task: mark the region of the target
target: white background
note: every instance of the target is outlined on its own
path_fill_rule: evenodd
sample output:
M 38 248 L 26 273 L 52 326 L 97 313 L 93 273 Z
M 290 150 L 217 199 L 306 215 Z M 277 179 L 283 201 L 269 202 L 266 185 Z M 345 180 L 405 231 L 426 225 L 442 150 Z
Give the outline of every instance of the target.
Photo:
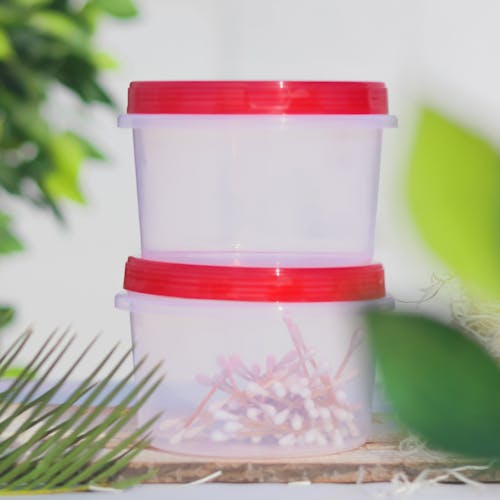
M 498 62 L 500 3 L 496 0 L 457 1 L 443 0 L 137 0 L 141 17 L 130 22 L 105 21 L 98 34 L 99 48 L 111 52 L 121 62 L 121 69 L 106 75 L 104 82 L 124 111 L 128 82 L 139 79 L 247 79 L 380 80 L 389 85 L 391 113 L 400 116 L 400 129 L 385 132 L 377 232 L 377 259 L 386 265 L 388 290 L 399 299 L 408 300 L 420 298 L 419 289 L 428 285 L 432 272 L 443 271 L 415 235 L 404 204 L 404 182 L 405 164 L 415 124 L 415 111 L 419 102 L 428 101 L 485 131 L 494 141 L 500 126 L 500 66 Z M 4 201 L 16 217 L 16 229 L 26 242 L 27 252 L 0 260 L 0 298 L 17 306 L 18 318 L 6 333 L 9 339 L 31 323 L 42 337 L 55 327 L 71 325 L 79 334 L 75 347 L 80 350 L 89 337 L 102 330 L 99 352 L 120 339 L 125 346 L 130 342 L 127 314 L 113 308 L 113 296 L 120 290 L 126 256 L 138 254 L 139 240 L 131 132 L 117 129 L 114 114 L 95 105 L 92 109 L 78 107 L 63 89 L 56 89 L 47 111 L 63 127 L 74 127 L 96 142 L 109 155 L 109 163 L 89 163 L 83 171 L 82 184 L 89 206 L 66 205 L 68 227 L 62 227 L 46 214 L 12 200 Z

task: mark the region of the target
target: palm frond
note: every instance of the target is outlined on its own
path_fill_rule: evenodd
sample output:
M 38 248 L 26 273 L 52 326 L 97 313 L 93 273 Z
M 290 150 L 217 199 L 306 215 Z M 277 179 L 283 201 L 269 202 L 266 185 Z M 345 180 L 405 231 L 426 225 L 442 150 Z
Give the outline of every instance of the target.
M 112 488 L 126 483 L 112 480 L 149 442 L 149 432 L 159 414 L 122 438 L 118 433 L 134 419 L 138 411 L 164 379 L 159 376 L 160 365 L 155 366 L 132 385 L 133 380 L 144 365 L 144 358 L 118 383 L 113 383 L 113 377 L 131 354 L 131 349 L 112 363 L 118 344 L 109 350 L 88 376 L 67 394 L 63 402 L 57 405 L 52 403 L 75 370 L 91 351 L 97 341 L 97 337 L 92 340 L 61 377 L 47 389 L 47 380 L 76 338 L 67 331 L 60 334 L 53 331 L 17 376 L 0 395 L 0 494 L 89 490 L 96 486 Z M 13 342 L 0 357 L 0 376 L 11 368 L 33 335 L 29 330 Z M 32 373 L 37 373 L 36 380 L 29 380 Z M 127 486 L 135 483 L 133 478 L 126 481 Z M 116 397 L 120 401 L 110 408 Z M 143 480 L 144 476 L 138 476 L 135 481 Z

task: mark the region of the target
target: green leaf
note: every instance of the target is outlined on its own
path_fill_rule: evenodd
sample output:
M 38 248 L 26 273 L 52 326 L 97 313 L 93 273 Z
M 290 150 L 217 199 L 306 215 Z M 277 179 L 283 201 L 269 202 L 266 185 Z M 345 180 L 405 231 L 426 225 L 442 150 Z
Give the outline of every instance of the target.
M 411 314 L 370 311 L 366 319 L 374 352 L 379 363 L 386 392 L 403 424 L 426 440 L 429 445 L 440 449 L 476 457 L 500 457 L 500 369 L 494 360 L 477 344 L 449 326 L 427 318 Z
M 86 152 L 80 140 L 77 140 L 73 134 L 68 133 L 64 133 L 53 137 L 50 145 L 53 161 L 53 171 L 48 174 L 44 181 L 44 185 L 47 191 L 54 199 L 65 198 L 81 204 L 85 203 L 85 199 L 79 188 L 79 172 L 86 155 Z
M 103 11 L 94 5 L 93 1 L 88 1 L 83 7 L 80 13 L 80 17 L 85 23 L 91 34 L 95 32 L 102 17 Z
M 500 156 L 488 142 L 472 131 L 430 109 L 423 109 L 411 160 L 408 183 L 410 205 L 418 228 L 423 238 L 442 260 L 464 281 L 496 299 L 500 299 Z
M 12 5 L 4 5 L 0 4 L 0 14 L 1 24 L 4 26 L 9 26 L 13 25 L 15 26 L 22 22 L 23 17 L 23 13 L 16 6 Z
M 97 52 L 92 55 L 92 60 L 95 66 L 100 69 L 115 69 L 119 68 L 119 65 L 115 58 L 108 54 L 104 52 Z
M 92 4 L 98 7 L 105 12 L 115 17 L 120 18 L 131 18 L 136 16 L 138 12 L 132 0 L 93 0 Z
M 80 26 L 69 17 L 59 12 L 46 10 L 47 11 L 36 11 L 30 16 L 26 23 L 29 26 L 44 34 L 61 39 L 74 46 L 82 45 L 86 45 L 87 38 Z
M 6 60 L 12 55 L 13 51 L 11 43 L 6 31 L 5 30 L 0 28 L 0 61 Z
M 24 249 L 20 241 L 10 229 L 10 225 L 11 219 L 7 214 L 0 212 L 0 254 L 6 254 L 16 252 Z
M 9 116 L 10 126 L 15 129 L 15 133 L 19 135 L 23 140 L 22 142 L 26 142 L 31 141 L 39 145 L 43 145 L 50 140 L 51 132 L 48 124 L 41 115 L 37 107 L 29 104 L 29 102 L 18 102 L 7 103 L 9 107 L 15 109 L 9 109 L 11 115 Z
M 11 322 L 14 316 L 14 309 L 10 307 L 6 306 L 0 306 L 0 328 L 4 327 L 5 326 Z
M 52 2 L 54 0 L 14 0 L 14 3 L 22 7 L 28 8 L 41 7 L 46 5 Z

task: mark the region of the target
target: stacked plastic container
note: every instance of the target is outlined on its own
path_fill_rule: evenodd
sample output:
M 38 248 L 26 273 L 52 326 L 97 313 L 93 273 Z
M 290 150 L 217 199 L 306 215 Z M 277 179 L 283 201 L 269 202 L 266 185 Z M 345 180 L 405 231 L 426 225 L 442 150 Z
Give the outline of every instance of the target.
M 116 307 L 130 311 L 136 361 L 147 354 L 144 370 L 162 360 L 168 377 L 139 416 L 143 421 L 160 411 L 164 412 L 154 431 L 153 446 L 175 453 L 218 456 L 267 457 L 325 454 L 357 447 L 366 441 L 370 427 L 373 367 L 359 312 L 368 307 L 391 307 L 391 299 L 386 296 L 383 267 L 372 260 L 382 128 L 396 126 L 396 119 L 388 114 L 386 86 L 378 82 L 293 82 L 281 81 L 177 82 L 133 82 L 129 89 L 128 112 L 119 118 L 119 126 L 133 129 L 141 234 L 141 257 L 127 260 L 123 293 L 116 297 Z

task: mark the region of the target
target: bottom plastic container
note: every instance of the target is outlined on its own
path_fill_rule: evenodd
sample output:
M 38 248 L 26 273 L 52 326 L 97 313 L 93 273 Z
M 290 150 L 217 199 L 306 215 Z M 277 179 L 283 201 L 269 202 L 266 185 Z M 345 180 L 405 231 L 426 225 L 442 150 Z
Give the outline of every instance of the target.
M 144 370 L 163 360 L 166 379 L 141 412 L 140 420 L 145 421 L 160 411 L 164 412 L 154 429 L 153 446 L 173 453 L 227 457 L 286 457 L 333 453 L 357 447 L 366 441 L 370 429 L 373 366 L 359 312 L 366 307 L 391 307 L 393 301 L 385 296 L 382 267 L 376 265 L 355 268 L 311 269 L 307 270 L 283 269 L 231 268 L 160 263 L 130 258 L 124 286 L 130 291 L 116 296 L 116 307 L 130 311 L 136 361 L 147 355 Z M 166 296 L 175 293 L 200 296 L 196 299 Z M 222 300 L 207 297 L 227 297 Z

